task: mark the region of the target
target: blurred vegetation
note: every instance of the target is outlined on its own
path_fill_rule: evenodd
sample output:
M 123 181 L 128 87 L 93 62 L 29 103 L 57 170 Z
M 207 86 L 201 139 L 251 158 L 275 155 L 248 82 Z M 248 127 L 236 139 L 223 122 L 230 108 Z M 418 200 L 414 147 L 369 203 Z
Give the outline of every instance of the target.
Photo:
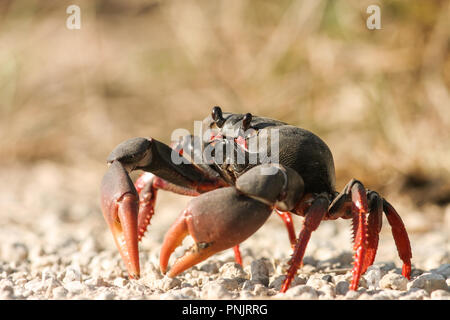
M 235 113 L 251 113 L 279 119 L 312 130 L 327 142 L 335 157 L 339 191 L 352 176 L 361 179 L 368 187 L 384 192 L 408 193 L 417 203 L 431 202 L 443 205 L 450 202 L 450 1 L 402 1 L 318 0 L 314 1 L 182 0 L 163 1 L 79 0 L 63 1 L 1 0 L 0 8 L 0 162 L 4 168 L 14 165 L 30 166 L 44 159 L 99 172 L 103 170 L 106 156 L 119 142 L 134 136 L 150 136 L 168 143 L 173 129 L 180 128 L 193 129 L 193 121 L 203 119 L 215 104 Z M 81 6 L 81 30 L 66 29 L 66 7 L 72 4 Z M 381 8 L 381 30 L 370 30 L 366 28 L 367 6 L 377 3 Z

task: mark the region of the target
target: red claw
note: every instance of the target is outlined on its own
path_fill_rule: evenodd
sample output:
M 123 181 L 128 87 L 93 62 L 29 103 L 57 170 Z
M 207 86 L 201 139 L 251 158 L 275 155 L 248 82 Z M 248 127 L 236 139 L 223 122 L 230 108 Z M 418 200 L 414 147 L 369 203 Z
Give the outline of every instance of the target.
M 138 225 L 139 197 L 126 171 L 120 162 L 114 161 L 105 175 L 102 182 L 101 193 L 101 200 L 103 215 L 113 235 L 114 240 L 128 271 L 130 278 L 139 278 L 140 274 L 138 242 Z
M 214 254 L 237 245 L 245 240 L 264 224 L 272 211 L 272 207 L 247 197 L 240 195 L 235 188 L 229 187 L 215 190 L 192 199 L 188 206 L 170 228 L 165 237 L 160 256 L 160 267 L 162 272 L 166 273 L 170 256 L 183 241 L 186 236 L 190 235 L 196 243 L 185 252 L 183 256 L 176 260 L 168 272 L 168 277 L 174 277 L 189 268 L 208 258 Z M 229 204 L 225 207 L 223 203 Z

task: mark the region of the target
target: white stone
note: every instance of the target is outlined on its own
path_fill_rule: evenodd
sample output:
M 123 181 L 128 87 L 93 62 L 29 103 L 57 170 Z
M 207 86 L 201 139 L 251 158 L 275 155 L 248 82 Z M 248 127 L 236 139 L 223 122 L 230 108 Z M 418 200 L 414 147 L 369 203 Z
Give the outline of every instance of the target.
M 79 281 L 72 281 L 64 284 L 64 286 L 68 291 L 69 292 L 73 294 L 77 294 L 81 293 L 84 289 L 84 288 L 83 284 Z
M 436 290 L 442 289 L 443 290 L 448 290 L 448 286 L 447 286 L 445 278 L 441 275 L 439 274 L 429 273 L 425 273 L 418 277 L 408 284 L 408 290 L 415 288 L 423 289 L 430 293 Z
M 346 281 L 342 280 L 338 282 L 337 282 L 335 287 L 336 293 L 336 294 L 341 295 L 346 295 L 349 290 L 349 283 Z
M 314 300 L 318 298 L 318 294 L 316 290 L 310 286 L 306 285 L 299 285 L 294 287 L 287 290 L 285 294 L 287 298 L 288 297 L 294 298 L 307 299 Z
M 407 287 L 408 281 L 406 278 L 401 275 L 393 273 L 388 273 L 383 277 L 379 283 L 380 283 L 380 287 L 384 289 L 390 289 L 397 290 L 406 291 Z
M 236 263 L 231 262 L 225 264 L 219 269 L 219 273 L 221 277 L 226 278 L 232 278 L 230 279 L 237 278 L 243 278 L 247 279 L 248 277 L 244 270 L 243 270 L 242 266 Z
M 445 290 L 439 289 L 434 291 L 431 294 L 431 299 L 436 300 L 450 300 L 450 292 Z

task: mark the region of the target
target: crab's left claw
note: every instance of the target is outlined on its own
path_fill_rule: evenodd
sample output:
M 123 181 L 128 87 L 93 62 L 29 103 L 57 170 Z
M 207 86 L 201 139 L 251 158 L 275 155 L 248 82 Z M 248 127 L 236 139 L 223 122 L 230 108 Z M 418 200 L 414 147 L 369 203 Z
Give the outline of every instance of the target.
M 226 187 L 205 193 L 191 200 L 187 207 L 166 234 L 160 256 L 160 266 L 162 273 L 166 272 L 170 256 L 181 243 L 186 236 L 190 235 L 195 242 L 194 246 L 175 262 L 168 273 L 168 277 L 174 277 L 185 270 L 206 259 L 216 253 L 240 244 L 258 230 L 268 218 L 274 207 L 282 210 L 289 211 L 294 207 L 302 193 L 304 184 L 303 180 L 294 170 L 274 164 L 264 164 L 252 168 L 237 179 L 235 187 Z
M 139 196 L 127 172 L 121 163 L 117 160 L 112 162 L 101 183 L 101 204 L 104 217 L 110 228 L 117 246 L 128 271 L 130 278 L 139 278 L 140 274 L 138 242 L 138 226 Z
M 189 268 L 206 259 L 214 254 L 234 246 L 244 241 L 263 225 L 272 211 L 272 207 L 241 194 L 234 187 L 228 187 L 215 190 L 201 195 L 193 199 L 168 231 L 165 237 L 160 256 L 160 267 L 162 272 L 166 273 L 170 256 L 183 241 L 186 236 L 190 235 L 196 243 L 188 250 L 173 264 L 168 273 L 168 277 L 174 277 Z

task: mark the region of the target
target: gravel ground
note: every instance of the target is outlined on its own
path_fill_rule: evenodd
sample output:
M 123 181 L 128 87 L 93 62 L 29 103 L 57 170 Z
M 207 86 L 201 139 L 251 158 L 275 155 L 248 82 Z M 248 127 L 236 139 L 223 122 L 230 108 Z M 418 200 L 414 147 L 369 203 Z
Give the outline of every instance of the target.
M 98 188 L 103 168 L 88 170 L 64 167 L 50 163 L 41 163 L 30 168 L 10 168 L 0 171 L 0 179 L 3 183 L 0 190 L 0 299 L 419 299 L 450 299 L 450 265 L 449 252 L 450 206 L 444 207 L 431 206 L 420 210 L 410 205 L 407 198 L 390 199 L 402 216 L 409 232 L 413 251 L 413 268 L 411 281 L 401 276 L 401 265 L 386 219 L 380 237 L 380 245 L 375 263 L 361 279 L 358 292 L 348 291 L 352 262 L 350 221 L 324 221 L 312 237 L 305 256 L 304 263 L 290 289 L 283 295 L 279 291 L 291 252 L 287 235 L 280 219 L 273 215 L 261 229 L 241 245 L 244 267 L 235 264 L 233 250 L 227 250 L 190 269 L 174 279 L 163 277 L 158 268 L 159 252 L 164 234 L 190 198 L 160 192 L 155 217 L 141 245 L 141 279 L 130 281 L 100 211 Z M 176 250 L 175 255 L 180 255 L 191 243 L 189 238 L 182 248 Z M 301 218 L 295 216 L 296 231 L 301 224 Z

